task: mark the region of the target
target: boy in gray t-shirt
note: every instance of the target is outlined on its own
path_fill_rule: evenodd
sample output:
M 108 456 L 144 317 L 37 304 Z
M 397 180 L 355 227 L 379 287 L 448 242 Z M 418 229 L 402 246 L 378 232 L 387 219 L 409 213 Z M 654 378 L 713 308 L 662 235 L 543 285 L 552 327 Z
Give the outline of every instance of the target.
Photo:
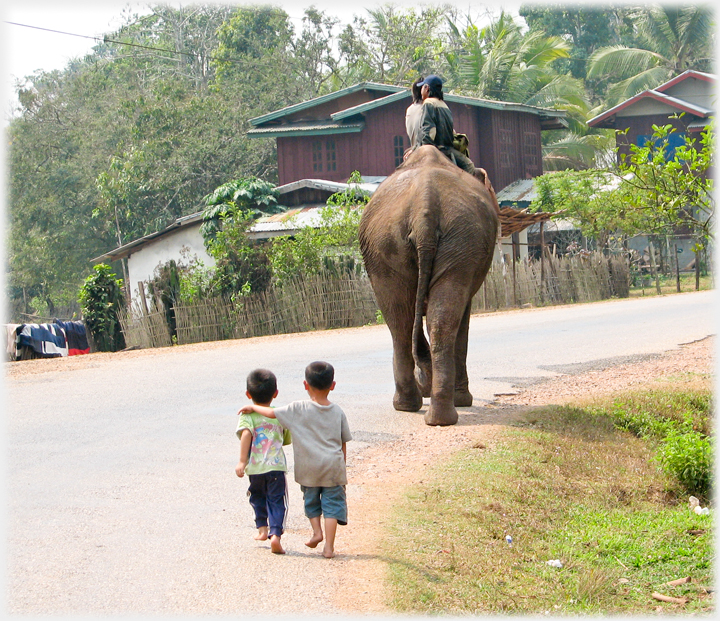
M 300 484 L 304 499 L 305 513 L 309 519 L 314 534 L 305 545 L 313 549 L 325 538 L 323 556 L 331 559 L 334 555 L 334 544 L 337 526 L 347 524 L 347 508 L 345 486 L 347 482 L 346 469 L 346 442 L 352 439 L 347 419 L 341 408 L 328 400 L 328 394 L 335 386 L 333 366 L 326 362 L 313 362 L 306 368 L 304 386 L 311 400 L 296 401 L 286 406 L 274 409 L 254 404 L 249 404 L 240 409 L 240 414 L 253 411 L 270 418 L 274 417 L 292 433 L 295 463 L 295 480 Z M 325 537 L 322 530 L 321 516 L 324 516 Z

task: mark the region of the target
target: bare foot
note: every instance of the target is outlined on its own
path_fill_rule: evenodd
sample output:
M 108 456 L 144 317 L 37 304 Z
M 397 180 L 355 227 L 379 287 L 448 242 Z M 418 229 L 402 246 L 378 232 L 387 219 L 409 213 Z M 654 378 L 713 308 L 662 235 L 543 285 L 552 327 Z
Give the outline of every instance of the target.
M 264 527 L 259 527 L 257 533 L 254 537 L 255 540 L 260 541 L 264 541 L 268 539 L 268 527 L 266 526 Z
M 323 537 L 322 533 L 314 533 L 310 540 L 305 543 L 306 546 L 310 548 L 316 548 L 319 543 L 323 541 Z
M 275 554 L 285 554 L 285 550 L 283 548 L 281 544 L 281 540 L 280 536 L 274 535 L 270 537 L 271 545 L 271 551 Z
M 326 558 L 332 558 L 335 556 L 334 549 L 326 545 L 323 550 L 323 556 Z

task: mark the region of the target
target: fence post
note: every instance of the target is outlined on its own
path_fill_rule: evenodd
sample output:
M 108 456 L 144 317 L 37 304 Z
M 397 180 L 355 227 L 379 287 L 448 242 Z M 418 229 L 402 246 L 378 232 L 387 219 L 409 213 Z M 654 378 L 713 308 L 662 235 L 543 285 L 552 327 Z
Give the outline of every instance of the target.
M 676 282 L 676 289 L 677 293 L 681 293 L 680 278 L 679 262 L 678 253 L 678 247 L 676 242 L 674 245 L 675 260 Z
M 143 281 L 138 281 L 138 290 L 142 306 L 145 316 L 147 316 L 150 314 L 149 311 L 146 298 L 144 288 L 145 290 L 145 285 Z
M 517 290 L 517 285 L 516 262 L 516 249 L 515 234 L 511 237 L 512 249 L 512 254 L 513 262 L 512 260 L 513 274 L 513 306 L 518 307 Z
M 540 299 L 541 303 L 545 303 L 545 294 L 544 296 L 545 288 L 545 249 L 544 226 L 544 221 L 540 221 L 540 247 L 541 265 L 540 288 Z
M 653 243 L 650 241 L 648 241 L 651 266 L 651 270 L 655 280 L 656 286 L 656 291 L 659 296 L 661 293 L 661 289 L 659 281 L 659 276 L 655 259 L 654 248 Z

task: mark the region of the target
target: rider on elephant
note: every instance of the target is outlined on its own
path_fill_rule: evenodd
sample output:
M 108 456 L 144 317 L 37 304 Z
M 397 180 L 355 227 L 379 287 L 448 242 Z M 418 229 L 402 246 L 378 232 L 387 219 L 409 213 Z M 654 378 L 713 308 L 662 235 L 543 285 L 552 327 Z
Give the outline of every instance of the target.
M 421 78 L 412 84 L 411 90 L 413 102 L 407 109 L 405 119 L 406 129 L 410 142 L 410 149 L 405 153 L 404 158 L 408 155 L 415 145 L 418 140 L 420 129 L 420 118 L 422 111 L 422 107 L 423 101 L 421 95 L 421 86 L 423 79 Z
M 455 134 L 452 113 L 444 100 L 442 86 L 442 81 L 437 75 L 431 75 L 413 84 L 413 96 L 414 102 L 406 113 L 406 128 L 412 143 L 411 152 L 423 145 L 434 145 L 459 167 L 474 176 L 485 185 L 490 192 L 495 209 L 499 214 L 499 208 L 492 185 L 485 170 L 481 168 L 476 168 L 471 160 L 467 155 L 467 137 L 462 134 Z M 419 113 L 412 109 L 419 104 L 415 99 L 418 88 L 422 103 Z M 465 153 L 457 148 L 463 149 Z
M 442 81 L 437 75 L 430 75 L 419 84 L 422 101 L 422 107 L 419 120 L 419 127 L 413 147 L 414 149 L 424 144 L 434 145 L 452 160 L 461 168 L 472 174 L 476 171 L 472 161 L 453 146 L 455 131 L 454 130 L 452 113 L 444 101 L 442 86 Z

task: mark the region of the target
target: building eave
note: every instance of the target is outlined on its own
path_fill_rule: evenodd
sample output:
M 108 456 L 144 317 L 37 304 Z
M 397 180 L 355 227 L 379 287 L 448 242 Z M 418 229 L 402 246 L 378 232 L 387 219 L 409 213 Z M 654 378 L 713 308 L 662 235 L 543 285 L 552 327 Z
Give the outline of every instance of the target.
M 706 73 L 693 70 L 688 70 L 652 90 L 660 92 L 664 92 L 677 84 L 682 82 L 689 78 L 693 78 L 710 83 L 714 83 L 717 77 L 713 74 Z
M 411 97 L 411 91 L 406 88 L 370 82 L 364 82 L 321 97 L 287 107 L 250 120 L 254 128 L 248 131 L 248 136 L 257 137 L 270 137 L 287 136 L 289 131 L 294 135 L 316 135 L 360 131 L 355 124 L 350 125 L 341 122 L 364 114 L 371 110 Z M 361 90 L 386 91 L 390 94 L 331 114 L 331 121 L 338 124 L 334 126 L 329 123 L 320 129 L 313 127 L 323 122 L 288 123 L 291 127 L 275 124 L 269 126 L 265 124 L 273 122 L 279 123 L 282 119 L 301 111 L 307 110 Z M 444 93 L 445 101 L 469 106 L 495 110 L 522 112 L 539 116 L 544 129 L 559 129 L 567 127 L 566 115 L 565 111 L 539 107 L 525 104 L 484 99 L 450 93 Z
M 403 88 L 394 86 L 370 82 L 363 82 L 352 86 L 303 102 L 286 107 L 249 120 L 251 125 L 256 126 L 291 115 L 295 113 L 309 109 L 347 95 L 363 90 L 387 91 L 392 93 L 404 90 Z
M 139 248 L 141 248 L 149 242 L 165 236 L 170 233 L 186 226 L 195 224 L 202 219 L 202 211 L 185 216 L 179 218 L 165 228 L 132 241 L 106 253 L 90 260 L 95 264 L 106 261 L 113 261 L 120 260 L 129 256 Z
M 402 90 L 384 97 L 368 102 L 331 114 L 331 118 L 336 121 L 362 114 L 370 110 L 398 101 L 411 97 L 411 92 L 406 89 Z
M 295 123 L 283 125 L 276 125 L 248 130 L 247 135 L 250 138 L 258 138 L 312 136 L 345 134 L 350 133 L 359 133 L 365 128 L 365 121 L 360 121 L 351 123 L 337 122 L 313 122 Z
M 713 110 L 695 105 L 688 102 L 665 94 L 654 90 L 647 90 L 619 104 L 605 112 L 589 120 L 587 124 L 592 127 L 609 128 L 615 128 L 618 113 L 626 110 L 644 99 L 649 98 L 665 104 L 670 108 L 681 112 L 685 112 L 701 118 L 705 118 L 713 114 Z M 621 115 L 624 118 L 630 115 Z

